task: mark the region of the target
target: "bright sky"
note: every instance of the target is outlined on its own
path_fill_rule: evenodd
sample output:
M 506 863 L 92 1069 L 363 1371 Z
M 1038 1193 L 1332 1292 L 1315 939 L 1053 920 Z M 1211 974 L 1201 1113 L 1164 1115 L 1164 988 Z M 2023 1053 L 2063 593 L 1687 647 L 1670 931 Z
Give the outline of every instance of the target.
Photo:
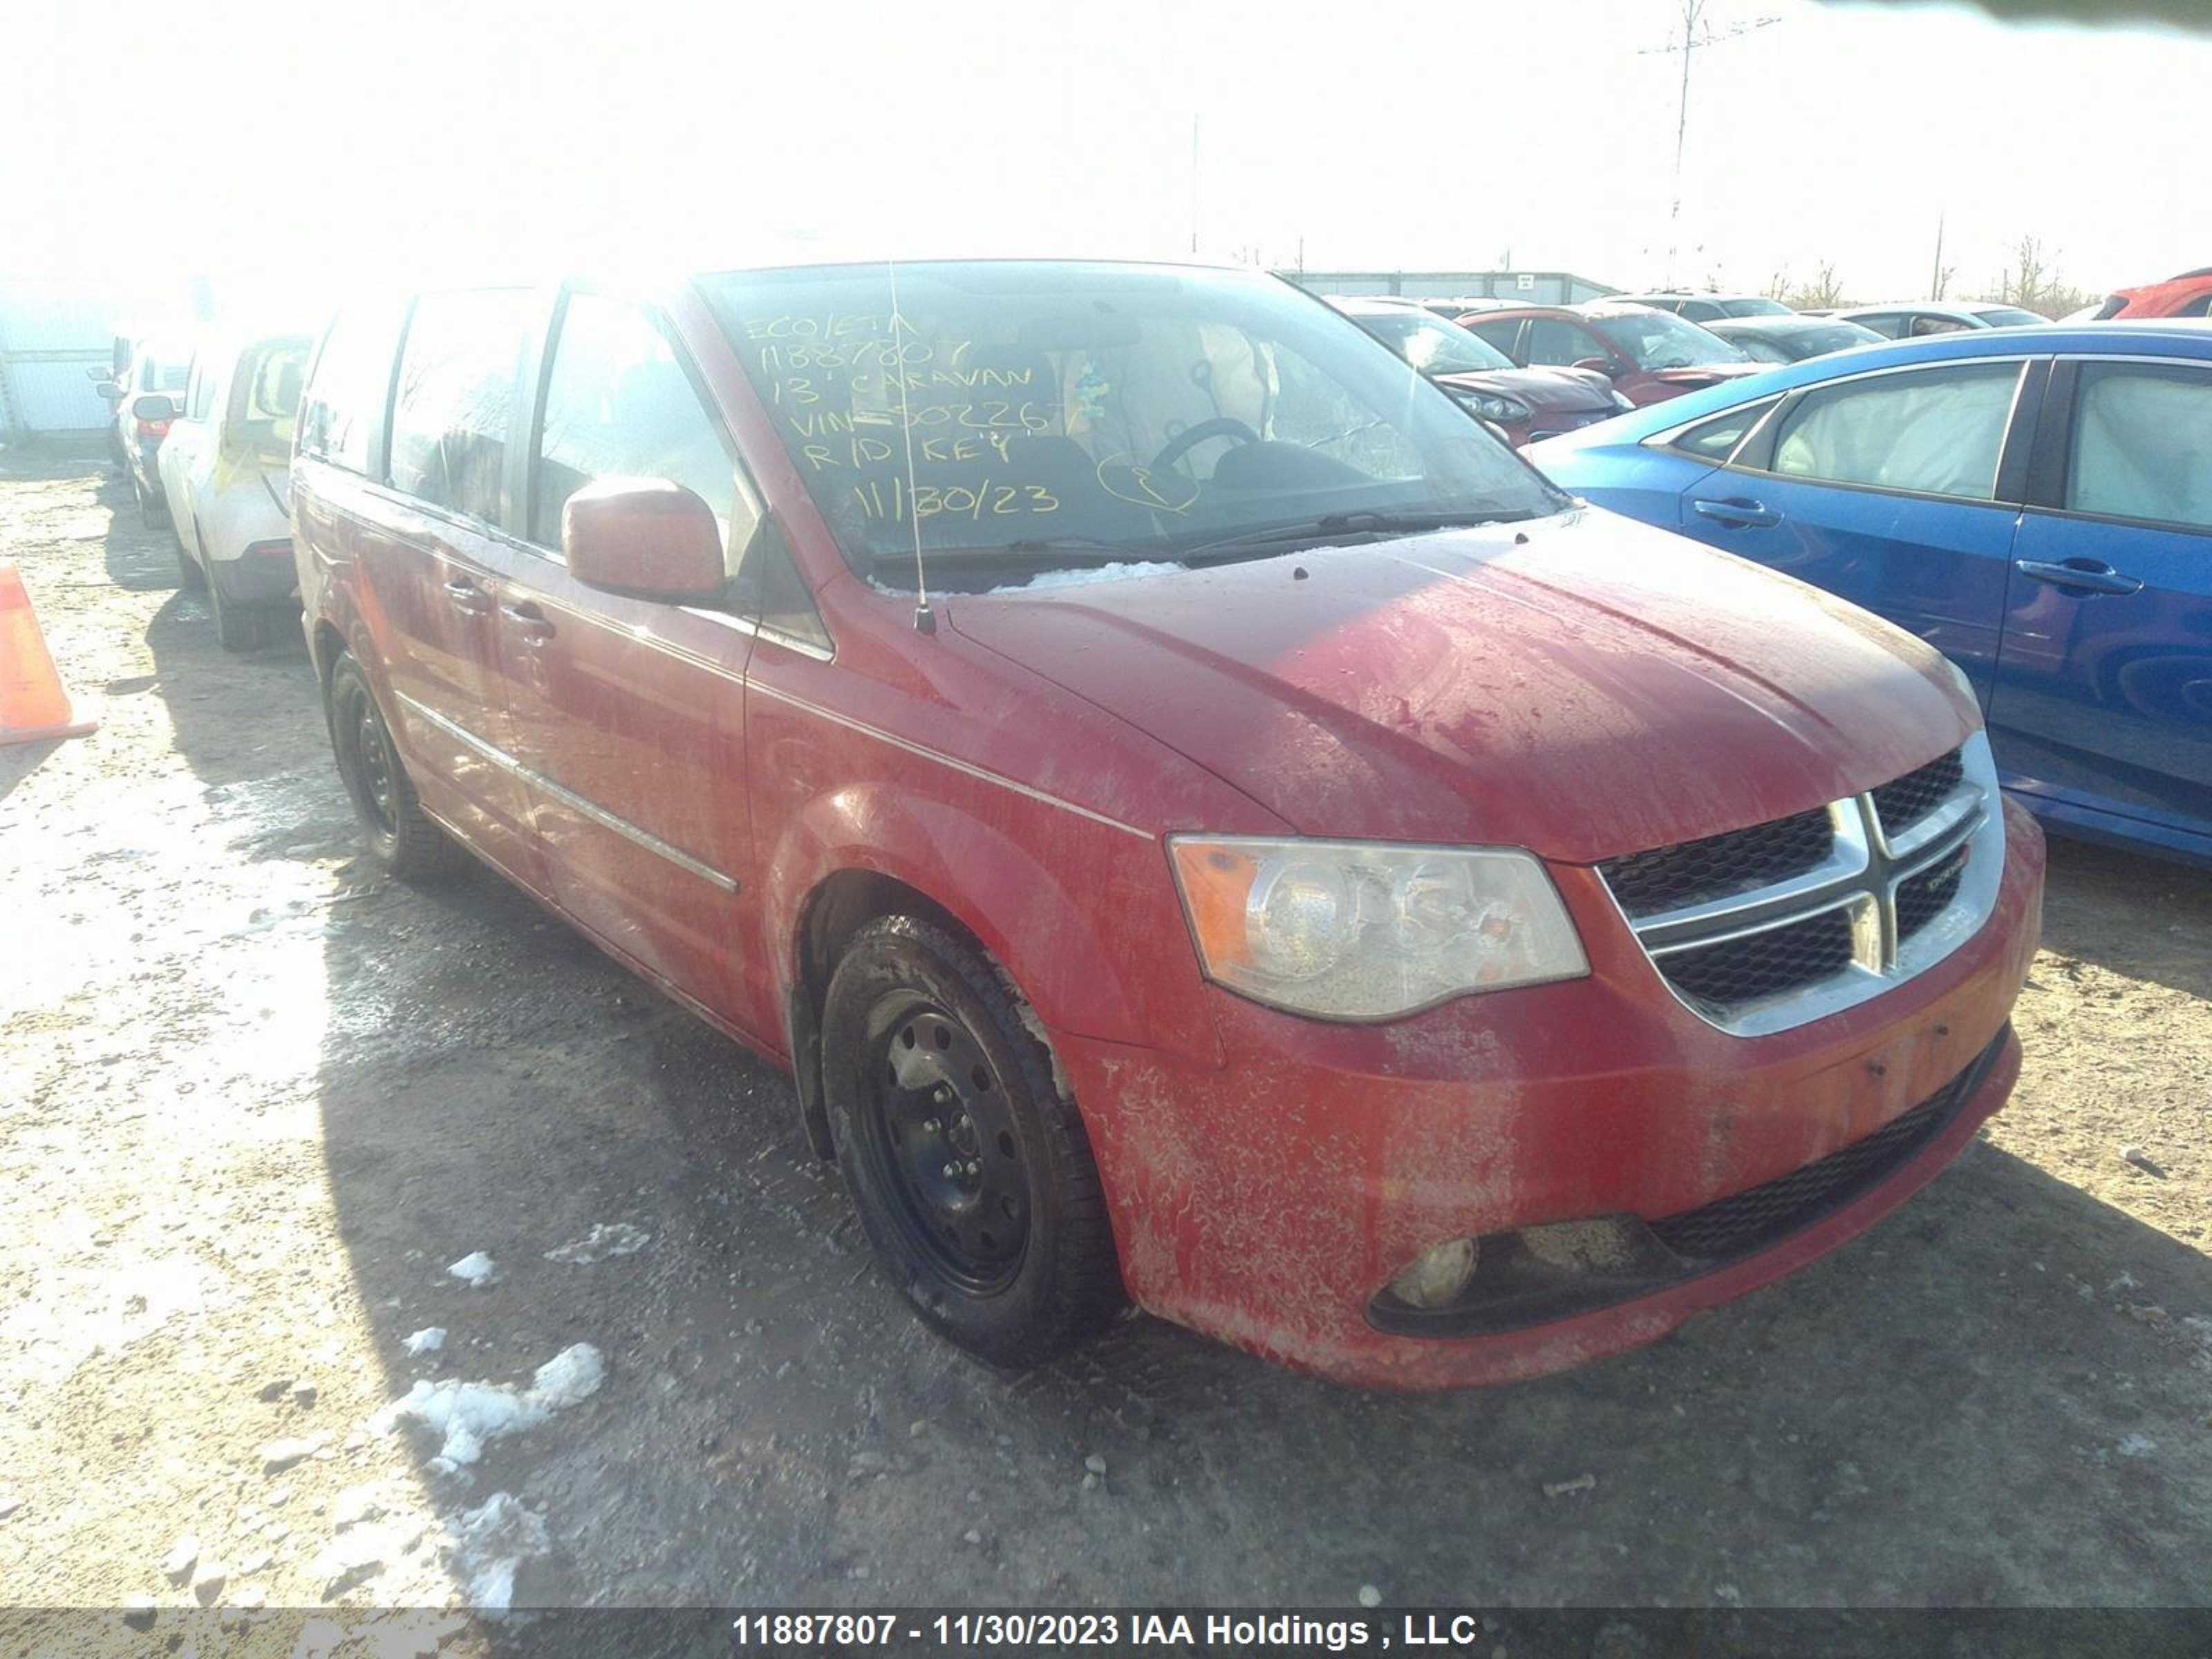
M 670 261 L 730 264 L 787 252 L 1188 253 L 1193 220 L 1193 116 L 1198 118 L 1197 222 L 1200 254 L 1332 268 L 1563 269 L 1630 288 L 1664 278 L 1680 58 L 1650 52 L 1679 33 L 1680 0 L 1482 0 L 1462 8 L 1176 1 L 672 5 L 663 0 L 381 0 L 364 4 L 15 0 L 0 29 L 13 111 L 0 205 L 0 275 L 112 280 L 131 270 L 147 306 L 167 306 L 197 272 L 226 301 L 285 286 L 317 296 L 354 282 L 495 263 L 524 270 Z M 1712 23 L 1779 21 L 1695 55 L 1679 276 L 1751 288 L 1832 261 L 1853 298 L 1924 293 L 1941 213 L 1955 295 L 1993 286 L 2021 232 L 2039 234 L 2057 278 L 2097 292 L 2212 262 L 2212 220 L 2202 176 L 2212 39 L 2137 29 L 2002 26 L 1969 9 L 1711 0 Z

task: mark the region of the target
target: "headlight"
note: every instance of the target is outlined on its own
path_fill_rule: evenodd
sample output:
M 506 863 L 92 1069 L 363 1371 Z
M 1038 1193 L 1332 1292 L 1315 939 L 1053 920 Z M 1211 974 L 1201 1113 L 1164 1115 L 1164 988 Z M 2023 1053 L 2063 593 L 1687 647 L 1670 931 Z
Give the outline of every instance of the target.
M 1462 405 L 1483 418 L 1505 424 L 1514 424 L 1527 421 L 1532 414 L 1529 407 L 1514 399 L 1486 393 L 1468 392 L 1456 394 Z
M 1207 977 L 1260 1003 L 1333 1020 L 1377 1020 L 1405 1015 L 1462 994 L 1581 976 L 1589 970 L 1577 933 L 1540 860 L 1522 849 L 1431 848 L 1365 842 L 1174 836 L 1168 842 L 1179 890 Z

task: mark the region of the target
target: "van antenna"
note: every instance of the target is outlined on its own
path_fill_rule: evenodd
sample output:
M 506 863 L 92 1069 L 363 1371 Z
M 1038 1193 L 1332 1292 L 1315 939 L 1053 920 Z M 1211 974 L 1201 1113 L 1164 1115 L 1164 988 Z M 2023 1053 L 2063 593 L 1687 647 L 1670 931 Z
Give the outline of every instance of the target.
M 937 629 L 927 594 L 920 523 L 915 501 L 914 452 L 902 344 L 903 319 L 900 309 L 895 261 L 885 261 L 890 284 L 894 354 L 893 369 L 899 384 L 901 422 L 905 447 L 907 514 L 912 531 L 917 588 L 917 604 L 915 617 L 915 630 L 924 635 L 933 635 Z

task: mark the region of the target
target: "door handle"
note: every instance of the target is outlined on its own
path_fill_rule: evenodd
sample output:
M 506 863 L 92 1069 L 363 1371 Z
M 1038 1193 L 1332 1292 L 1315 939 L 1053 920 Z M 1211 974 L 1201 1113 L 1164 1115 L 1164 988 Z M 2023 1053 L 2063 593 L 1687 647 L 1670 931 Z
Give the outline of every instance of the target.
M 538 644 L 552 638 L 557 631 L 535 602 L 523 601 L 501 605 L 501 614 L 515 624 L 515 632 L 527 643 Z
M 443 586 L 452 608 L 464 615 L 482 616 L 488 612 L 490 603 L 489 597 L 475 581 L 464 578 L 447 580 Z
M 1691 506 L 1693 513 L 1730 527 L 1759 526 L 1765 527 L 1779 525 L 1783 515 L 1778 512 L 1768 509 L 1758 501 L 1744 498 L 1721 500 L 1693 498 Z
M 2090 594 L 2129 595 L 2141 591 L 2143 580 L 2118 573 L 2100 562 L 2085 558 L 2051 562 L 2028 559 L 2016 560 L 2014 568 L 2030 578 Z

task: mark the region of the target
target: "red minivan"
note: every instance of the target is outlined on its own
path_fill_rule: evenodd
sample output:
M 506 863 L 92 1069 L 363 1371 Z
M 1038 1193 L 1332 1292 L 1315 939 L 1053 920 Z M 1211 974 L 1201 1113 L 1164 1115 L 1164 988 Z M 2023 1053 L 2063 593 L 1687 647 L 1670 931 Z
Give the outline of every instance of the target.
M 591 287 L 443 290 L 340 317 L 320 347 L 300 417 L 290 495 L 305 620 L 341 774 L 383 864 L 412 878 L 475 854 L 717 1027 L 790 1070 L 811 1146 L 837 1163 L 877 1252 L 924 1320 L 1001 1364 L 1048 1357 L 1133 1303 L 1257 1352 L 1361 1384 L 1437 1387 L 1528 1376 L 1640 1342 L 1847 1239 L 1935 1176 L 2007 1096 L 2020 1064 L 2007 1019 L 2039 933 L 2041 841 L 1998 793 L 1973 698 L 1935 650 L 1860 611 L 1765 569 L 1572 503 L 1383 346 L 1318 301 L 1261 273 L 1061 261 L 780 268 L 702 275 L 650 295 Z

